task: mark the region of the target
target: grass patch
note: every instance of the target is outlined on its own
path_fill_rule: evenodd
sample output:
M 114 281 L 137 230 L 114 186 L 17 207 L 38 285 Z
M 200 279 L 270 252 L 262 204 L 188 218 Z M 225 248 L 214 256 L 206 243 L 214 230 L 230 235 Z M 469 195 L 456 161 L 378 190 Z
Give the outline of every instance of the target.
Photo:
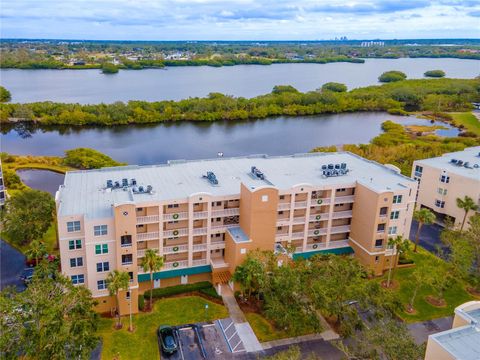
M 416 313 L 410 314 L 403 310 L 396 314 L 408 323 L 412 322 L 423 321 L 441 317 L 450 316 L 454 314 L 454 310 L 457 306 L 475 298 L 465 290 L 466 284 L 460 281 L 456 281 L 445 293 L 446 307 L 436 307 L 430 304 L 426 301 L 426 297 L 434 293 L 431 287 L 425 285 L 419 289 L 414 305 Z M 410 268 L 403 268 L 397 269 L 395 276 L 395 280 L 399 282 L 399 288 L 393 291 L 403 305 L 407 305 L 413 293 L 415 285 L 412 281 L 412 274 L 415 270 L 415 266 Z M 417 263 L 421 263 L 425 265 L 427 270 L 440 267 L 446 269 L 447 264 L 443 261 L 419 246 L 417 253 L 410 251 L 407 257 Z M 386 274 L 377 281 L 382 281 L 388 278 Z
M 108 319 L 104 318 L 100 319 L 98 334 L 103 338 L 103 344 L 102 359 L 111 359 L 115 358 L 128 360 L 133 359 L 159 359 L 159 353 L 156 332 L 157 328 L 163 324 L 174 325 L 179 325 L 229 317 L 225 307 L 196 296 L 189 297 L 167 298 L 157 300 L 154 305 L 154 310 L 150 313 L 143 313 L 132 316 L 135 329 L 133 333 L 128 332 L 128 316 L 122 319 L 124 327 L 120 330 L 113 330 L 115 319 Z M 205 312 L 205 304 L 209 305 L 207 319 Z
M 428 126 L 426 125 L 408 125 L 404 126 L 407 131 L 414 133 L 424 133 L 424 132 L 428 133 L 432 133 L 436 130 L 443 129 L 448 129 L 447 127 L 439 125 Z
M 476 134 L 478 136 L 480 136 L 480 120 L 475 117 L 471 112 L 465 112 L 461 113 L 451 113 L 455 126 L 459 126 L 463 125 L 466 130 Z

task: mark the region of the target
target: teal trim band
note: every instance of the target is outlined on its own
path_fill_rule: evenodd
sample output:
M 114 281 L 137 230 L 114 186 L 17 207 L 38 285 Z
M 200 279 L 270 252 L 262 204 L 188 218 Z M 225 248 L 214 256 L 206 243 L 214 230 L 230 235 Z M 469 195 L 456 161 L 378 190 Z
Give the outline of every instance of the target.
M 211 265 L 204 265 L 200 266 L 178 269 L 164 271 L 153 273 L 153 277 L 155 280 L 162 279 L 177 277 L 185 275 L 192 275 L 211 272 Z M 150 281 L 150 273 L 140 274 L 138 276 L 138 282 Z
M 331 254 L 342 255 L 353 254 L 354 252 L 353 248 L 349 246 L 345 247 L 332 249 L 313 251 L 305 252 L 301 253 L 293 254 L 293 258 L 294 260 L 299 259 L 307 259 L 315 255 L 320 254 Z

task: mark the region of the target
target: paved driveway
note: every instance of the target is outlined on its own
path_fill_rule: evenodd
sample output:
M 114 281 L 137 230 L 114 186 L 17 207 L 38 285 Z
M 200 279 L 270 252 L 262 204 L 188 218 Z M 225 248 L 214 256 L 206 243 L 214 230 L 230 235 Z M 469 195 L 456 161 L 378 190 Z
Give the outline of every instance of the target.
M 445 247 L 442 243 L 440 238 L 440 234 L 443 229 L 444 228 L 437 224 L 433 224 L 431 225 L 424 225 L 421 230 L 419 244 L 427 250 L 432 253 L 437 254 L 437 246 Z M 415 242 L 415 235 L 418 227 L 418 223 L 413 219 L 409 239 Z
M 22 273 L 25 266 L 25 256 L 17 250 L 4 241 L 0 239 L 0 289 L 3 289 L 7 286 L 16 286 L 17 290 L 21 291 L 25 289 L 23 282 L 18 278 Z
M 441 318 L 422 322 L 413 323 L 408 325 L 408 328 L 416 343 L 421 344 L 427 341 L 429 335 L 451 329 L 453 321 L 453 316 Z

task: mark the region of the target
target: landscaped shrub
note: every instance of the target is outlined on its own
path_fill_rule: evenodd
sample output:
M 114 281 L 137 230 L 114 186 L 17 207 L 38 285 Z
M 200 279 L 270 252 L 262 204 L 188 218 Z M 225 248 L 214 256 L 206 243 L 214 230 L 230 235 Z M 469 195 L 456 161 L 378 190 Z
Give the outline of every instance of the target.
M 138 295 L 138 307 L 140 311 L 143 311 L 145 308 L 145 299 L 143 295 Z
M 203 289 L 210 289 L 214 290 L 212 284 L 207 281 L 191 284 L 179 285 L 162 288 L 153 289 L 152 296 L 154 298 L 161 298 L 195 291 L 199 291 Z M 148 291 L 144 293 L 144 297 L 149 297 L 149 291 Z
M 398 262 L 400 266 L 401 265 L 412 264 L 415 262 L 413 260 L 408 258 L 402 257 L 400 257 Z
M 74 149 L 65 151 L 64 164 L 73 167 L 81 169 L 95 169 L 105 167 L 110 167 L 124 165 L 121 163 L 117 162 L 108 156 L 102 153 L 92 149 L 86 148 L 78 148 Z

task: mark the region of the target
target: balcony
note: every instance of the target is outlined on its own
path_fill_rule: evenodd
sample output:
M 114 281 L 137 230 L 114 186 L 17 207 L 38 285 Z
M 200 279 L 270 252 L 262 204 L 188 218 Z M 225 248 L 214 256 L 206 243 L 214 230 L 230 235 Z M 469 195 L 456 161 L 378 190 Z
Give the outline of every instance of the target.
M 212 250 L 224 249 L 225 247 L 225 241 L 214 241 L 216 242 L 211 242 L 210 245 L 209 249 Z
M 163 254 L 171 254 L 183 252 L 188 252 L 188 245 L 175 245 L 171 246 L 164 246 L 163 249 Z
M 210 263 L 212 267 L 212 270 L 229 267 L 228 266 L 230 265 L 227 263 L 225 263 L 225 261 L 223 257 L 219 257 L 215 258 L 211 258 L 210 260 Z
M 309 221 L 313 222 L 316 221 L 328 220 L 329 214 L 330 213 L 321 213 L 319 214 L 314 214 L 310 215 Z
M 311 204 L 312 206 L 329 205 L 331 203 L 331 199 L 329 198 L 320 198 L 316 199 L 311 199 Z
M 304 238 L 304 232 L 294 232 L 293 234 L 292 232 L 291 240 L 302 239 Z
M 306 249 L 306 251 L 324 250 L 329 249 L 340 248 L 349 246 L 349 242 L 347 238 L 343 240 L 330 241 L 327 245 L 327 243 L 319 243 L 307 244 Z
M 163 220 L 165 221 L 169 221 L 186 220 L 188 217 L 188 212 L 180 212 L 178 213 L 164 214 L 163 216 Z
M 207 265 L 207 260 L 205 259 L 196 259 L 198 260 L 193 260 L 192 262 L 192 266 L 198 266 Z
M 194 252 L 205 251 L 207 250 L 207 244 L 194 244 L 193 246 L 193 250 Z
M 304 216 L 302 217 L 297 217 L 293 219 L 293 224 L 304 224 L 305 222 L 305 218 Z
M 148 232 L 146 233 L 141 233 L 137 234 L 137 241 L 142 241 L 159 239 L 159 232 Z
M 332 234 L 336 234 L 340 233 L 349 232 L 350 230 L 350 225 L 343 225 L 339 226 L 335 226 L 331 228 L 330 233 Z
M 308 236 L 317 236 L 326 235 L 327 233 L 327 228 L 321 228 L 317 229 L 312 229 L 308 231 Z
M 146 256 L 145 255 L 146 250 L 151 249 L 158 252 L 159 249 L 157 248 L 149 248 L 147 249 L 141 249 L 137 250 L 137 256 L 138 258 Z
M 347 196 L 340 196 L 335 198 L 335 204 L 346 203 L 353 203 L 354 201 L 355 196 L 353 195 L 349 195 Z
M 182 260 L 178 261 L 173 261 L 164 263 L 162 270 L 170 270 L 175 269 L 188 267 L 188 260 Z
M 237 216 L 241 213 L 240 212 L 239 208 L 232 208 L 228 209 L 218 210 L 212 211 L 212 217 L 218 217 L 233 216 Z
M 135 219 L 137 219 L 137 224 L 157 223 L 159 222 L 159 215 L 151 215 L 147 216 L 139 216 Z
M 228 228 L 238 227 L 240 225 L 238 224 L 230 224 L 228 225 L 212 226 L 211 231 L 213 233 L 225 232 Z
M 344 211 L 334 212 L 332 216 L 332 219 L 350 218 L 352 217 L 352 210 L 346 210 L 348 211 Z
M 279 211 L 285 210 L 289 210 L 290 208 L 290 202 L 286 203 L 279 203 L 277 209 Z
M 294 203 L 294 207 L 295 209 L 300 208 L 306 208 L 307 204 L 307 201 L 299 201 Z
M 184 228 L 180 229 L 168 230 L 164 231 L 164 237 L 172 237 L 187 236 L 188 234 L 188 230 L 187 228 Z
M 203 219 L 208 217 L 208 212 L 206 211 L 201 211 L 197 212 L 194 212 L 193 215 L 193 219 Z
M 290 218 L 288 217 L 284 217 L 286 218 L 277 218 L 277 222 L 276 225 L 279 226 L 289 225 L 290 223 Z

